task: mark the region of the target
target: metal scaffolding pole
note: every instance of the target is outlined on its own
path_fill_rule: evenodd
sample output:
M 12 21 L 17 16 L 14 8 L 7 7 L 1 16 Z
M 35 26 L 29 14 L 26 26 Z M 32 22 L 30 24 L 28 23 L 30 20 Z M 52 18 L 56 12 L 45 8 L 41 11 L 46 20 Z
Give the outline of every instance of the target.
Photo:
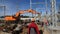
M 6 6 L 0 6 L 2 9 L 3 7 L 3 16 L 7 15 L 6 14 Z
M 4 6 L 4 17 L 6 14 L 6 6 Z
M 48 11 L 47 6 L 48 8 L 47 1 L 48 0 L 45 0 L 46 10 L 46 20 L 48 17 Z
M 32 0 L 30 0 L 30 9 L 32 9 Z M 32 16 L 33 18 L 33 14 L 32 12 Z
M 56 12 L 55 14 L 56 10 L 56 0 L 51 0 L 51 18 L 53 25 L 54 28 L 56 25 Z
M 44 2 L 32 3 L 32 0 L 30 0 L 30 9 L 32 9 L 32 4 L 36 4 L 34 5 L 39 4 L 44 4 Z M 33 13 L 32 16 L 33 18 Z
M 32 9 L 32 1 L 30 0 L 30 9 Z

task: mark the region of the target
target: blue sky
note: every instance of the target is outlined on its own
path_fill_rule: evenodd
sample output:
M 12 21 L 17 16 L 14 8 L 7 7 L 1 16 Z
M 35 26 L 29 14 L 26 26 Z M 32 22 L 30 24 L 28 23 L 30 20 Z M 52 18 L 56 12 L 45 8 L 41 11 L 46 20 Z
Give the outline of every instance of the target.
M 16 12 L 20 10 L 26 10 L 30 8 L 30 0 L 0 0 L 0 6 L 1 6 L 3 5 L 6 6 L 6 15 L 14 15 Z M 44 4 L 32 4 L 32 9 L 36 10 L 36 11 L 41 12 L 41 10 L 44 16 L 44 13 L 46 10 L 43 10 L 43 9 L 38 9 L 37 11 L 36 8 L 44 8 L 44 9 L 47 8 L 45 7 L 45 0 L 32 0 L 32 3 L 44 2 Z M 48 3 L 48 13 L 50 11 L 50 0 L 47 0 Z M 57 3 L 57 6 L 59 5 L 60 0 L 56 0 Z M 0 8 L 0 14 L 3 14 L 3 9 L 1 10 L 1 8 Z M 27 15 L 30 15 L 31 13 Z M 57 7 L 58 8 L 58 7 Z

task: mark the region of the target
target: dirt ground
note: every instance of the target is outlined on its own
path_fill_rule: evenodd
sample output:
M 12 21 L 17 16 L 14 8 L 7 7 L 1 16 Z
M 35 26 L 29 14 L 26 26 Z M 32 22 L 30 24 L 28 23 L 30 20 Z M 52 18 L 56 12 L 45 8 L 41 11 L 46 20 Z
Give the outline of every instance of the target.
M 44 30 L 43 34 L 50 34 L 48 30 Z M 12 33 L 8 33 L 0 31 L 0 34 L 10 34 Z
M 43 34 L 49 34 L 51 33 L 47 30 L 44 30 Z
M 0 31 L 0 34 L 10 34 L 12 33 L 8 33 Z

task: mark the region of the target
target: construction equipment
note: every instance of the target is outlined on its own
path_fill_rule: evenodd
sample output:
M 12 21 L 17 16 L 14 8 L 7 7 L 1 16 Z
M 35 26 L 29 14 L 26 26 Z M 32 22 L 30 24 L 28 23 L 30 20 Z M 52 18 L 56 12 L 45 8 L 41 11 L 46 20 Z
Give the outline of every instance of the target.
M 12 21 L 17 22 L 20 20 L 20 15 L 26 13 L 26 12 L 29 13 L 35 14 L 39 14 L 39 13 L 32 9 L 27 9 L 29 10 L 21 10 L 16 13 L 15 16 L 6 16 L 5 19 L 6 22 Z

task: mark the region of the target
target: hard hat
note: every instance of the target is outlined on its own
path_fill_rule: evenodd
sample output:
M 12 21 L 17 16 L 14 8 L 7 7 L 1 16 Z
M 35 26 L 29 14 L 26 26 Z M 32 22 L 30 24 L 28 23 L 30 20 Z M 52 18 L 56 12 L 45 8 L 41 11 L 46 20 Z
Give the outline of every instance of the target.
M 35 19 L 33 17 L 31 21 L 35 21 Z

